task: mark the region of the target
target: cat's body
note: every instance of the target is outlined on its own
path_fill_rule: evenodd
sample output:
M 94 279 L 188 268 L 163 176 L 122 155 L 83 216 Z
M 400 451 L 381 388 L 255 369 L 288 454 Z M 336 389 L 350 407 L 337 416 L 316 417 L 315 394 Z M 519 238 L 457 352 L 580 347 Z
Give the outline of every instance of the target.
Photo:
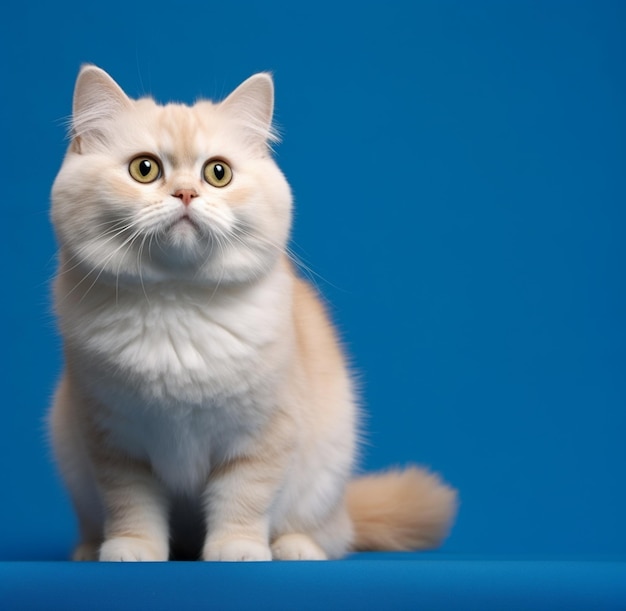
M 363 547 L 404 549 L 434 545 L 445 535 L 454 511 L 455 494 L 435 477 L 417 469 L 348 483 L 355 463 L 357 414 L 350 377 L 334 332 L 314 291 L 298 278 L 284 253 L 290 225 L 291 201 L 289 186 L 268 153 L 267 142 L 271 139 L 272 85 L 268 75 L 253 76 L 218 106 L 203 102 L 191 108 L 179 105 L 159 107 L 150 100 L 130 101 L 106 73 L 88 66 L 80 74 L 74 100 L 73 141 L 53 191 L 53 218 L 60 245 L 60 268 L 55 285 L 55 300 L 65 345 L 66 367 L 51 414 L 53 446 L 78 514 L 82 538 L 75 559 L 126 560 L 166 560 L 173 549 L 199 558 L 228 560 L 321 559 Z

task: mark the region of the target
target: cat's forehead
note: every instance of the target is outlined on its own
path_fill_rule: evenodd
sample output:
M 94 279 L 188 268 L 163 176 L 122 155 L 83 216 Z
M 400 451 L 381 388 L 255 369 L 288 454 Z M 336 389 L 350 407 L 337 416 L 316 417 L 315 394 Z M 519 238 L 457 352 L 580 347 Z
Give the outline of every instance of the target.
M 216 149 L 232 146 L 234 134 L 227 120 L 220 111 L 219 106 L 208 101 L 199 102 L 192 106 L 177 104 L 158 105 L 151 100 L 139 100 L 135 102 L 134 114 L 140 127 L 137 136 L 144 139 L 151 150 L 144 151 L 166 156 L 179 163 L 190 163 L 201 157 L 216 153 Z

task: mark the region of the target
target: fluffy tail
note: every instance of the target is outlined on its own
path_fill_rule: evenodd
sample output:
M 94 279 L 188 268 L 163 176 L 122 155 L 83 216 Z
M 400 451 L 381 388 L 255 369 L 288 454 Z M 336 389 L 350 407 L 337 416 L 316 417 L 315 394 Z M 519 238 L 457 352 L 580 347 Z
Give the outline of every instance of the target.
M 347 498 L 348 512 L 353 522 L 355 533 L 353 548 L 358 551 L 391 550 L 403 551 L 434 548 L 441 544 L 449 532 L 457 509 L 457 492 L 445 484 L 438 476 L 418 467 L 410 467 L 402 471 L 393 471 L 361 477 L 348 484 Z

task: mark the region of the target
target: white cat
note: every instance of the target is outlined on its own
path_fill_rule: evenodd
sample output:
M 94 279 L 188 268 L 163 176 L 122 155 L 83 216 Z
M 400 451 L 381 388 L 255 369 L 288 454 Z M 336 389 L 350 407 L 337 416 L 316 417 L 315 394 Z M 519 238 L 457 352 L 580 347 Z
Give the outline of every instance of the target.
M 290 230 L 292 199 L 287 182 L 270 155 L 273 85 L 269 74 L 256 74 L 242 84 L 223 102 L 160 106 L 150 99 L 131 100 L 105 72 L 91 65 L 82 68 L 75 89 L 70 148 L 53 187 L 52 216 L 59 245 L 59 270 L 55 283 L 55 299 L 67 363 L 50 413 L 54 452 L 78 514 L 81 538 L 74 559 L 111 561 L 166 560 L 172 555 L 217 560 L 326 559 L 359 549 L 411 549 L 435 546 L 446 535 L 455 512 L 456 494 L 435 476 L 417 468 L 351 480 L 355 454 L 357 413 L 352 385 L 338 341 L 315 291 L 296 275 L 285 252 Z

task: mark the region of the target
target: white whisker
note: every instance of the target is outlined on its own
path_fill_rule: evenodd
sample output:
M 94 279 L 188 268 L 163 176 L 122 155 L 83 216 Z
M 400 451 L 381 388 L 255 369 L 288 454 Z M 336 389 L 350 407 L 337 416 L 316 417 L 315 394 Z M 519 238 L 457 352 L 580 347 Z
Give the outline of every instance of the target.
M 108 231 L 100 234 L 99 238 L 107 237 L 104 242 L 90 243 L 80 248 L 70 257 L 64 263 L 64 267 L 58 272 L 60 276 L 67 273 L 78 267 L 96 254 L 99 249 L 104 247 L 121 235 L 127 231 L 133 228 L 133 223 L 122 226 L 117 225 L 113 227 Z M 72 266 L 66 269 L 65 265 L 69 264 L 78 259 L 79 260 Z
M 263 244 L 275 249 L 289 258 L 298 270 L 304 273 L 312 284 L 314 284 L 320 293 L 319 287 L 317 283 L 316 278 L 338 290 L 343 290 L 334 284 L 317 272 L 291 249 L 288 245 L 284 245 L 277 244 L 265 237 L 253 233 L 239 223 L 236 227 L 236 231 Z
M 143 279 L 142 271 L 143 267 L 141 259 L 142 259 L 142 255 L 145 242 L 149 234 L 144 234 L 144 236 L 138 250 L 137 259 L 138 269 L 141 286 L 145 297 L 148 304 L 150 303 L 145 287 Z
M 124 246 L 129 245 L 127 251 L 131 248 L 134 240 L 141 232 L 137 230 L 130 236 L 107 257 L 105 261 L 101 264 L 100 269 L 95 279 L 80 299 L 81 302 L 95 285 L 106 268 L 108 264 Z M 98 269 L 97 264 L 70 290 L 66 296 L 66 298 L 70 296 L 88 277 Z

